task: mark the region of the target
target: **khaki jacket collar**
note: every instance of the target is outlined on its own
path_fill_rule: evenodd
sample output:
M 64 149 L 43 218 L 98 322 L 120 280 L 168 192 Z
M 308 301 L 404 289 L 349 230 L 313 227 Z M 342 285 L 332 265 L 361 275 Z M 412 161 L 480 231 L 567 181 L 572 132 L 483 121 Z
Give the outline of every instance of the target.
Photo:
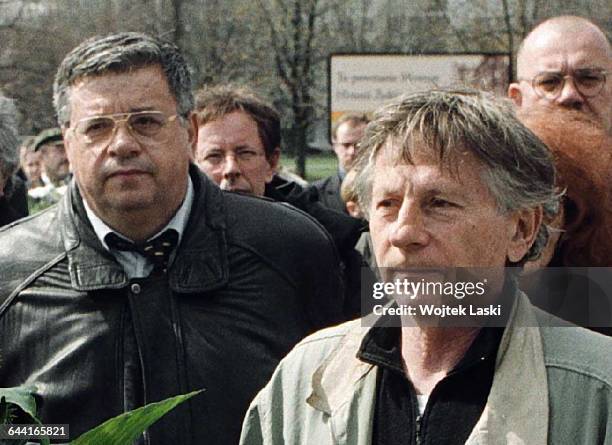
M 548 389 L 541 337 L 532 307 L 525 294 L 519 291 L 498 351 L 494 380 L 484 411 L 467 441 L 467 445 L 521 444 L 530 445 L 546 444 L 548 431 Z M 375 367 L 358 359 L 357 354 L 363 339 L 370 328 L 363 327 L 359 319 L 347 325 L 348 331 L 337 347 L 315 372 L 312 378 L 312 391 L 306 402 L 331 417 L 332 433 L 339 444 L 348 443 L 346 439 L 350 434 L 347 428 L 351 416 L 358 415 L 358 424 L 363 430 L 351 444 L 369 444 L 371 439 L 376 380 Z

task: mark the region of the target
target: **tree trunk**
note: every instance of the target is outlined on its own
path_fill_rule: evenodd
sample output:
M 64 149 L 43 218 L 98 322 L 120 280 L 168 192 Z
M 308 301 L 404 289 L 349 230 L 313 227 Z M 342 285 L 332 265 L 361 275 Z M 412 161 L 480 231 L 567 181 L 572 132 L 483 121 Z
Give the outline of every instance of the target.
M 183 0 L 172 0 L 173 19 L 174 19 L 173 27 L 174 31 L 173 36 L 173 40 L 174 44 L 181 48 L 182 46 L 184 34 L 184 28 L 183 13 L 182 9 L 183 5 Z
M 307 133 L 307 127 L 304 125 L 298 122 L 295 129 L 296 149 L 296 154 L 297 154 L 295 162 L 296 167 L 296 171 L 298 175 L 304 178 L 306 177 L 306 169 Z

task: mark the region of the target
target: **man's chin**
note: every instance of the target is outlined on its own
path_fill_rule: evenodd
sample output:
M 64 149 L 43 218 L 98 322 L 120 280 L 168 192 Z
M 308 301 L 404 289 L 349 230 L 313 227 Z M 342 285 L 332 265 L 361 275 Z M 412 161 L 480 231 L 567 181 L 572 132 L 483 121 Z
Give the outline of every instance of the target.
M 353 168 L 355 160 L 349 160 L 344 163 L 344 167 L 343 167 L 346 172 L 347 172 Z
M 112 204 L 115 209 L 126 212 L 129 212 L 145 210 L 152 208 L 157 204 L 149 200 L 145 200 L 132 197 L 117 197 Z
M 160 199 L 156 199 L 155 193 L 149 193 L 151 190 L 141 186 L 134 186 L 132 187 L 117 187 L 107 188 L 105 193 L 107 206 L 114 209 L 117 211 L 132 212 L 133 211 L 146 210 L 150 208 L 160 207 L 162 205 Z
M 62 177 L 63 178 L 67 177 L 70 173 L 70 169 L 68 165 L 64 165 L 64 166 L 57 170 L 57 173 L 58 177 Z
M 237 186 L 229 185 L 221 185 L 221 189 L 226 191 L 233 192 L 248 194 L 254 194 L 252 190 L 250 188 L 246 187 Z

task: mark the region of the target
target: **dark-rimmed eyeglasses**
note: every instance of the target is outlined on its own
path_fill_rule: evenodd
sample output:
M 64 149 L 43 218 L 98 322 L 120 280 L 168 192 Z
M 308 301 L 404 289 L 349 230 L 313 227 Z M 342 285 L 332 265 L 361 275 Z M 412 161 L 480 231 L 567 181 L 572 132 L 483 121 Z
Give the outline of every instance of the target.
M 177 119 L 178 114 L 168 116 L 162 111 L 142 111 L 127 113 L 120 113 L 94 116 L 79 120 L 74 126 L 72 130 L 88 144 L 96 145 L 110 143 L 117 130 L 119 123 L 124 122 L 133 136 L 139 139 L 151 140 L 157 137 L 168 123 Z
M 605 86 L 607 72 L 603 70 L 589 68 L 576 70 L 570 75 L 565 75 L 559 72 L 542 72 L 538 74 L 532 79 L 519 79 L 524 81 L 531 82 L 532 88 L 539 97 L 551 100 L 557 99 L 560 95 L 564 87 L 567 80 L 571 78 L 576 89 L 585 97 L 589 98 L 597 96 Z

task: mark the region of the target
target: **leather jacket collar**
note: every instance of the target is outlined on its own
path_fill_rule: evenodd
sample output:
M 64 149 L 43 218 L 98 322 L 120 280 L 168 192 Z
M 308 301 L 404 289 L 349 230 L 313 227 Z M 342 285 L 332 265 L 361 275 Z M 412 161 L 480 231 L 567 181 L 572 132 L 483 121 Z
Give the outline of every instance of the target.
M 228 280 L 228 270 L 227 247 L 225 232 L 226 225 L 223 194 L 192 164 L 189 173 L 193 181 L 195 192 L 194 201 L 185 233 L 168 271 L 170 288 L 177 293 L 192 293 L 209 291 L 224 286 Z M 126 274 L 110 253 L 102 246 L 85 215 L 81 197 L 75 182 L 73 180 L 58 209 L 60 220 L 64 222 L 61 226 L 61 235 L 68 259 L 68 264 L 72 286 L 75 290 L 84 291 L 125 287 L 129 282 Z

